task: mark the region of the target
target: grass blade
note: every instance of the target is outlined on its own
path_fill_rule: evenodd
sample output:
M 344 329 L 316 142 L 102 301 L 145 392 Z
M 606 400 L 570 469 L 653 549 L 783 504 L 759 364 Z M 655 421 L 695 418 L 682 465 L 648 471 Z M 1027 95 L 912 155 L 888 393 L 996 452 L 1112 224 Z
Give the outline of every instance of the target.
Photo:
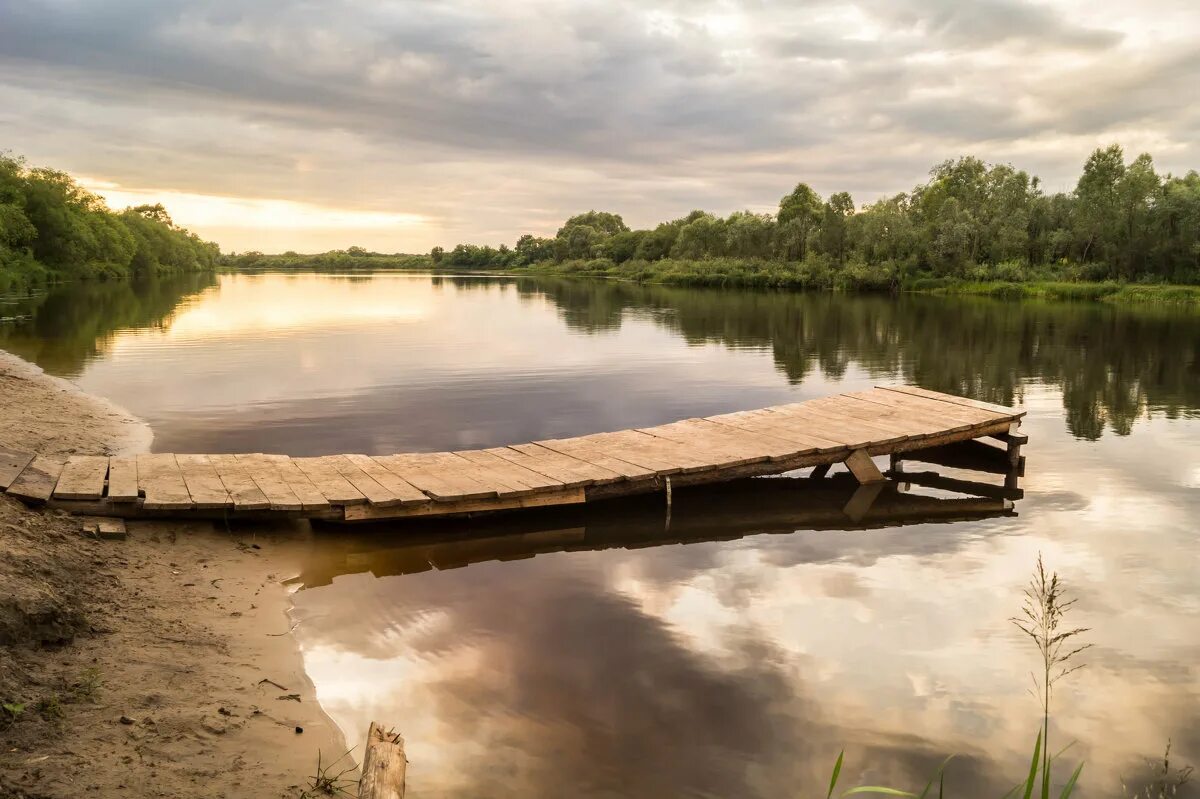
M 832 774 L 827 795 L 827 799 L 831 799 L 843 764 L 844 750 L 841 750 L 837 759 Z
M 1035 779 L 1037 774 L 1042 744 L 1042 731 L 1039 729 L 1031 762 L 1029 774 L 1025 784 L 1024 799 L 1031 799 L 1035 784 Z
M 1075 787 L 1077 781 L 1081 773 L 1084 764 L 1081 761 L 1064 787 L 1062 792 L 1060 795 L 1060 799 L 1069 799 Z
M 843 797 L 856 794 L 865 794 L 869 793 L 892 796 L 907 797 L 910 799 L 917 799 L 917 795 L 911 792 L 890 788 L 878 786 L 860 786 L 847 791 L 840 795 Z
M 926 799 L 935 781 L 940 782 L 943 778 L 945 768 L 956 755 L 950 755 L 945 759 L 934 773 L 925 787 L 918 796 L 918 799 Z M 941 792 L 941 787 L 939 787 L 939 796 Z

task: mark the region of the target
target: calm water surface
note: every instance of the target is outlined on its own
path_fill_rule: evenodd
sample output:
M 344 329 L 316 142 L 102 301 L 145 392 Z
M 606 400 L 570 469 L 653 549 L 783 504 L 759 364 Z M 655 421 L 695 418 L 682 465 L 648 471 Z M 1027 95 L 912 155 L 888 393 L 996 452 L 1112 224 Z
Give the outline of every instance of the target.
M 789 797 L 813 795 L 844 747 L 847 780 L 920 786 L 945 755 L 958 752 L 947 785 L 963 796 L 1000 796 L 1018 779 L 1036 732 L 1038 707 L 1027 691 L 1034 655 L 1007 620 L 1019 610 L 1022 587 L 1039 551 L 1079 597 L 1077 622 L 1092 628 L 1086 666 L 1056 693 L 1055 742 L 1079 741 L 1063 759 L 1085 761 L 1084 796 L 1120 796 L 1171 739 L 1177 761 L 1200 763 L 1200 315 L 1163 310 L 956 300 L 698 291 L 584 282 L 306 274 L 204 277 L 142 285 L 79 286 L 1 305 L 0 345 L 123 405 L 153 424 L 158 451 L 382 452 L 480 447 L 654 424 L 903 381 L 1027 408 L 1028 470 L 1014 511 L 936 490 L 886 491 L 858 524 L 842 511 L 854 491 L 843 479 L 680 494 L 669 521 L 658 498 L 602 512 L 460 527 L 317 533 L 295 597 L 299 639 L 322 704 L 356 745 L 373 717 L 395 723 L 407 738 L 413 797 Z

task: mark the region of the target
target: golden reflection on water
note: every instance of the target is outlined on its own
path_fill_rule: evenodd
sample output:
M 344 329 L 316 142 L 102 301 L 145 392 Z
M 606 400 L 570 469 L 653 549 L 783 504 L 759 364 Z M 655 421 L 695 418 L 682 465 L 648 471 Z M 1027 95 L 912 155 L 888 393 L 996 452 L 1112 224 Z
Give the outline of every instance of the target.
M 427 283 L 405 283 L 403 292 L 381 291 L 379 281 L 332 280 L 327 276 L 306 274 L 266 280 L 261 276 L 234 275 L 223 277 L 219 291 L 209 291 L 178 309 L 162 330 L 154 334 L 176 340 L 268 334 L 275 336 L 299 331 L 354 326 L 421 322 L 433 311 L 433 288 Z M 287 302 L 278 302 L 280 280 L 287 280 Z M 135 341 L 137 336 L 127 335 L 117 339 L 117 346 Z

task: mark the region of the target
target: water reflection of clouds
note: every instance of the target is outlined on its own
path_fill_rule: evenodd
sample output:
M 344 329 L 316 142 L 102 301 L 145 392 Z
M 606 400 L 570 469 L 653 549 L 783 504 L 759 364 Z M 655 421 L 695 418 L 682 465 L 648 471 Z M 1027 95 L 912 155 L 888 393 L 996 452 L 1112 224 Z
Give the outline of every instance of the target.
M 339 283 L 287 334 L 267 336 L 260 311 L 247 302 L 237 333 L 169 341 L 158 332 L 124 333 L 85 372 L 83 384 L 152 418 L 163 450 L 385 451 L 482 446 L 642 425 L 840 391 L 899 376 L 996 400 L 1020 396 L 1028 409 L 1029 468 L 1018 516 L 853 532 L 810 532 L 646 549 L 539 555 L 535 560 L 388 577 L 346 576 L 296 595 L 300 638 L 322 701 L 353 739 L 372 717 L 399 725 L 409 740 L 415 796 L 441 779 L 458 795 L 796 795 L 825 778 L 838 749 L 847 746 L 850 778 L 915 785 L 950 751 L 962 752 L 951 773 L 980 795 L 1001 795 L 1031 745 L 1035 709 L 1025 690 L 1031 655 L 1005 620 L 1019 607 L 1019 591 L 1039 550 L 1080 595 L 1079 622 L 1093 628 L 1090 665 L 1060 692 L 1056 740 L 1078 739 L 1090 795 L 1108 795 L 1170 736 L 1181 759 L 1200 762 L 1200 557 L 1194 537 L 1200 504 L 1200 430 L 1192 418 L 1200 400 L 1188 363 L 1194 320 L 1086 307 L 689 291 L 610 284 L 449 281 L 392 277 Z M 260 297 L 280 301 L 310 278 L 271 276 Z M 427 305 L 419 323 L 388 324 L 407 296 Z M 341 323 L 360 301 L 374 309 L 370 324 Z M 209 291 L 180 312 L 220 300 Z M 370 552 L 353 572 L 373 566 Z
M 1109 795 L 1171 736 L 1181 757 L 1195 756 L 1200 705 L 1200 600 L 1194 530 L 1197 496 L 1161 492 L 1161 483 L 1120 480 L 1125 463 L 1082 454 L 1060 430 L 1044 435 L 1017 517 L 859 532 L 813 532 L 642 550 L 544 555 L 533 561 L 474 565 L 462 570 L 362 580 L 353 594 L 335 585 L 299 592 L 297 613 L 324 616 L 319 624 L 300 627 L 317 686 L 387 672 L 374 664 L 356 672 L 359 657 L 397 663 L 396 676 L 367 707 L 328 702 L 330 713 L 352 735 L 360 735 L 370 715 L 408 719 L 414 795 L 683 795 L 791 796 L 825 778 L 838 749 L 847 746 L 851 780 L 918 785 L 945 753 L 963 752 L 951 773 L 975 795 L 1001 795 L 1027 755 L 1036 723 L 1036 704 L 1025 692 L 1032 654 L 1006 620 L 1019 607 L 1019 592 L 1039 551 L 1081 598 L 1078 622 L 1093 627 L 1089 665 L 1059 691 L 1055 740 L 1078 740 L 1073 756 L 1087 761 L 1087 795 Z M 438 631 L 375 635 L 432 609 L 439 613 Z M 391 616 L 391 622 L 358 618 L 366 607 Z

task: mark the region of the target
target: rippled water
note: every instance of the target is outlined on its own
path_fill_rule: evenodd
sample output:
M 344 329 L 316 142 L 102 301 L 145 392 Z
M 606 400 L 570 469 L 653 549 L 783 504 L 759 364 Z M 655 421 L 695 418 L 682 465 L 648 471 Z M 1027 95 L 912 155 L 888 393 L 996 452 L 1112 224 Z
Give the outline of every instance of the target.
M 1078 742 L 1062 759 L 1085 762 L 1084 796 L 1121 796 L 1121 778 L 1136 784 L 1171 738 L 1175 762 L 1200 763 L 1200 315 L 1157 308 L 683 290 L 602 283 L 385 275 L 243 276 L 75 287 L 0 307 L 0 345 L 127 407 L 153 424 L 158 451 L 380 452 L 485 446 L 654 424 L 902 381 L 1027 408 L 1028 466 L 1016 507 L 936 491 L 887 489 L 862 516 L 845 512 L 855 490 L 847 481 L 765 481 L 751 489 L 679 492 L 669 520 L 659 497 L 602 510 L 487 523 L 317 532 L 296 595 L 297 635 L 323 705 L 355 744 L 373 717 L 394 724 L 406 735 L 411 797 L 518 797 L 821 796 L 837 751 L 846 748 L 845 781 L 920 786 L 946 754 L 957 753 L 946 784 L 960 796 L 1000 796 L 1027 767 L 1039 710 L 1027 691 L 1035 655 L 1009 623 L 1038 552 L 1068 580 L 1093 649 L 1055 698 L 1054 742 Z

